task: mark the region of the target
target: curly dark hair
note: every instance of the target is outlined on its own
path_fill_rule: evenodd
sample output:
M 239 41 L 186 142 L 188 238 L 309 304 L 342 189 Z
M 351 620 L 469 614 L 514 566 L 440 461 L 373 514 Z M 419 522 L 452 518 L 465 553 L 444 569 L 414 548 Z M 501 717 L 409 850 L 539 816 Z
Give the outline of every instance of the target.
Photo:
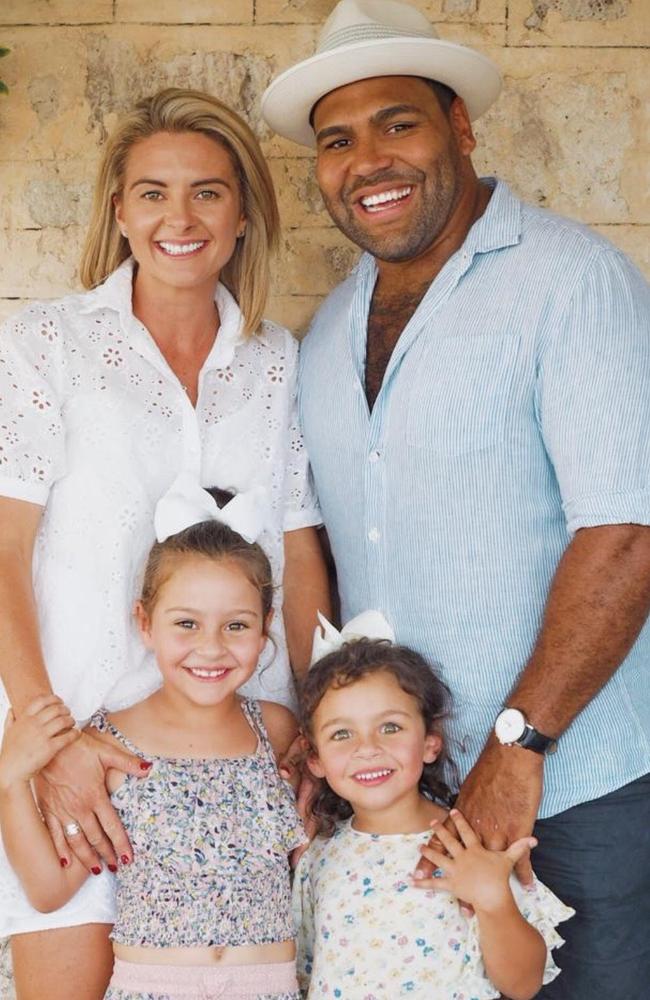
M 418 703 L 427 733 L 440 732 L 442 722 L 447 715 L 450 698 L 449 691 L 426 660 L 412 649 L 382 640 L 360 639 L 349 642 L 316 662 L 303 679 L 299 689 L 301 729 L 315 750 L 312 722 L 315 711 L 328 689 L 349 686 L 367 676 L 381 672 L 392 675 L 404 692 L 414 697 Z M 335 793 L 326 780 L 322 779 L 311 808 L 319 824 L 319 834 L 327 837 L 333 834 L 337 823 L 352 816 L 353 810 L 349 802 Z M 444 771 L 447 764 L 454 767 L 443 749 L 434 762 L 424 764 L 419 783 L 419 792 L 429 799 L 448 806 L 452 806 L 454 796 L 444 778 Z
M 172 573 L 175 560 L 181 555 L 194 554 L 217 560 L 229 560 L 238 564 L 252 585 L 259 591 L 262 602 L 263 617 L 265 621 L 271 608 L 274 588 L 270 563 L 263 549 L 256 543 L 249 543 L 240 535 L 225 524 L 211 519 L 194 524 L 161 542 L 154 543 L 148 557 L 144 573 L 140 599 L 146 614 L 151 613 L 161 587 Z M 231 492 L 214 487 L 206 490 L 215 500 L 220 509 L 234 496 Z

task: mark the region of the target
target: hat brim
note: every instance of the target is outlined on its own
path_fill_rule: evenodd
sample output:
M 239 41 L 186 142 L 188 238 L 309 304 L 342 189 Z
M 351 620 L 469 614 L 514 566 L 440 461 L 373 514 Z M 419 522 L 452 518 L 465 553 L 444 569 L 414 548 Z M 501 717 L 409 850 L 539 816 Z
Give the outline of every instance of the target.
M 287 69 L 269 85 L 262 97 L 262 115 L 275 132 L 299 144 L 314 147 L 316 138 L 309 122 L 311 110 L 323 96 L 340 87 L 368 78 L 384 76 L 414 76 L 435 80 L 452 88 L 464 100 L 472 121 L 483 114 L 498 97 L 502 84 L 501 74 L 494 63 L 486 56 L 470 48 L 438 39 L 411 37 L 363 41 L 318 54 Z

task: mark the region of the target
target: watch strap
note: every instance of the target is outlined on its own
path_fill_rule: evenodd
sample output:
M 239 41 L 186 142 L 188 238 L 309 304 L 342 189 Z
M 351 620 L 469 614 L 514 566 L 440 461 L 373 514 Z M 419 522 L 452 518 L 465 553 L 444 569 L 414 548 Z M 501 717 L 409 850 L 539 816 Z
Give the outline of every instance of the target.
M 538 731 L 527 722 L 524 734 L 516 741 L 517 745 L 541 754 L 553 753 L 556 749 L 557 745 L 557 741 L 543 734 Z

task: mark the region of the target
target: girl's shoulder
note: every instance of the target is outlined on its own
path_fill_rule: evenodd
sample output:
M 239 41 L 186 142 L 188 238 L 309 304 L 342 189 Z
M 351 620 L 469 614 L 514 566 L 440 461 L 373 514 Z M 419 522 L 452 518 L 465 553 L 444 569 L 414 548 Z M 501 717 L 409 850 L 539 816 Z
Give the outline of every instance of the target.
M 298 722 L 293 712 L 284 705 L 270 701 L 261 700 L 256 702 L 260 713 L 262 722 L 277 760 L 279 761 L 289 748 L 299 733 Z

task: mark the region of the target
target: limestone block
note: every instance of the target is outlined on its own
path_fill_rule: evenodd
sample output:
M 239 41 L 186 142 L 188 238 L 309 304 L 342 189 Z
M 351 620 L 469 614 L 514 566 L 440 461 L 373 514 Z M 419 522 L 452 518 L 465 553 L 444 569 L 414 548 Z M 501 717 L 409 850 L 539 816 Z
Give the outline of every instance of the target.
M 272 159 L 270 165 L 279 204 L 283 229 L 318 227 L 328 224 L 329 220 L 325 213 L 322 200 L 315 177 L 313 159 L 300 158 Z
M 564 46 L 572 47 L 589 46 L 650 46 L 650 6 L 647 0 L 509 0 L 507 42 L 513 46 Z
M 57 297 L 79 289 L 77 269 L 84 233 L 79 227 L 72 226 L 63 232 L 55 228 L 38 230 L 0 231 L 0 252 L 3 262 L 0 272 L 0 298 L 19 298 L 32 299 Z
M 84 160 L 39 160 L 20 164 L 19 169 L 13 162 L 0 162 L 0 229 L 38 229 L 50 226 L 63 229 L 71 225 L 85 227 L 88 221 L 95 177 L 94 165 Z
M 650 281 L 650 226 L 633 225 L 629 226 L 623 225 L 601 225 L 594 227 L 597 232 L 604 236 L 629 256 Z
M 253 0 L 181 0 L 127 0 L 116 0 L 115 18 L 116 22 L 131 22 L 165 24 L 237 24 L 252 23 L 254 6 Z
M 113 21 L 113 0 L 86 0 L 82 3 L 77 0 L 4 0 L 0 6 L 0 25 L 55 24 L 91 24 Z
M 283 239 L 278 262 L 276 264 L 272 286 L 275 295 L 323 296 L 347 276 L 358 258 L 359 252 L 338 230 L 330 227 L 306 230 L 294 230 L 287 233 Z
M 650 84 L 646 70 L 646 54 L 641 50 L 538 49 L 532 50 L 506 49 L 494 54 L 506 76 L 506 86 L 497 103 L 475 126 L 479 144 L 475 160 L 481 172 L 499 174 L 511 181 L 518 192 L 531 201 L 592 224 L 650 222 L 650 187 L 647 168 L 650 161 Z
M 3 60 L 2 73 L 10 89 L 9 96 L 0 100 L 0 162 L 57 158 L 96 159 L 100 131 L 85 112 L 85 89 L 87 74 L 86 38 L 90 30 L 76 27 L 21 27 L 2 32 L 2 43 L 11 49 L 11 55 Z
M 281 66 L 290 64 L 294 54 L 311 49 L 312 30 L 297 28 L 291 32 L 279 27 L 207 27 L 132 24 L 87 29 L 71 28 L 10 28 L 1 40 L 13 50 L 2 71 L 11 89 L 10 99 L 0 101 L 0 160 L 63 158 L 95 158 L 97 149 L 121 113 L 131 107 L 138 98 L 170 84 L 209 90 L 240 111 L 267 144 L 271 153 L 297 149 L 272 137 L 259 116 L 260 95 Z
M 266 316 L 290 330 L 294 335 L 300 338 L 307 332 L 312 318 L 323 297 L 303 295 L 272 295 L 269 300 L 266 311 Z
M 412 5 L 417 7 L 434 23 L 442 21 L 471 21 L 475 23 L 506 23 L 506 0 L 408 0 Z M 281 23 L 294 24 L 299 23 L 322 24 L 333 10 L 336 0 L 256 0 L 256 23 Z

